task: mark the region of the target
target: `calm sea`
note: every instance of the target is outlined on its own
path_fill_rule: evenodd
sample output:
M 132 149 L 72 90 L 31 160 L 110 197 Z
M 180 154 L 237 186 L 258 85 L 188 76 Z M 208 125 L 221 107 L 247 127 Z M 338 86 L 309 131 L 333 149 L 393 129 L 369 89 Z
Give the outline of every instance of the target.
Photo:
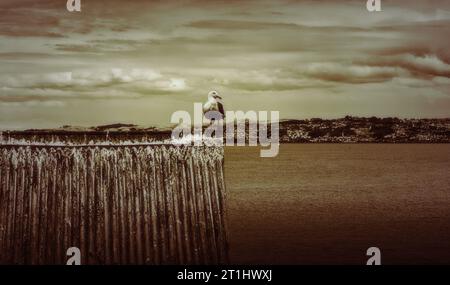
M 228 195 L 229 236 L 231 249 L 231 259 L 232 263 L 275 264 L 366 264 L 366 250 L 373 246 L 380 247 L 383 264 L 432 264 L 439 263 L 450 264 L 450 144 L 406 145 L 376 144 L 291 144 L 281 146 L 279 156 L 275 158 L 259 158 L 259 149 L 248 147 L 227 147 L 225 158 L 225 171 Z

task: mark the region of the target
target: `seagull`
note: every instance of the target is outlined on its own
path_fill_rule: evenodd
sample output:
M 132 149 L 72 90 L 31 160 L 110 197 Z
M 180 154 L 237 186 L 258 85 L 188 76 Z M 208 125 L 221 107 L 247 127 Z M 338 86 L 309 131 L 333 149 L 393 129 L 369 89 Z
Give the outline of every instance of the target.
M 208 93 L 208 100 L 203 106 L 203 111 L 205 115 L 205 117 L 211 121 L 214 121 L 219 116 L 221 120 L 225 118 L 225 114 L 222 102 L 222 98 L 219 95 L 217 91 L 212 91 Z

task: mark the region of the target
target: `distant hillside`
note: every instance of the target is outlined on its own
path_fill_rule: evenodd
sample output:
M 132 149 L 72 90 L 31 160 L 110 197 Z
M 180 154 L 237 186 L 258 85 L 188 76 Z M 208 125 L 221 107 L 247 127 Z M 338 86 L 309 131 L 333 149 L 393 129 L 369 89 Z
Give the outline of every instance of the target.
M 318 118 L 306 120 L 289 120 L 280 122 L 280 141 L 286 143 L 309 142 L 329 142 L 338 143 L 357 142 L 364 143 L 368 142 L 385 143 L 450 143 L 450 119 L 415 119 L 381 118 L 373 117 L 367 118 L 346 116 L 345 118 L 327 120 Z
M 372 117 L 368 118 L 348 116 L 340 119 L 324 119 L 316 118 L 305 120 L 285 120 L 280 122 L 280 143 L 286 143 L 450 143 L 450 119 L 414 119 L 382 118 Z M 144 127 L 131 124 L 117 124 L 89 127 L 64 126 L 58 129 L 15 131 L 0 132 L 0 143 L 13 143 L 18 141 L 27 142 L 69 142 L 82 144 L 104 142 L 114 143 L 119 142 L 136 142 L 140 143 L 170 141 L 171 129 L 160 129 L 152 127 Z M 248 128 L 244 133 L 248 140 Z

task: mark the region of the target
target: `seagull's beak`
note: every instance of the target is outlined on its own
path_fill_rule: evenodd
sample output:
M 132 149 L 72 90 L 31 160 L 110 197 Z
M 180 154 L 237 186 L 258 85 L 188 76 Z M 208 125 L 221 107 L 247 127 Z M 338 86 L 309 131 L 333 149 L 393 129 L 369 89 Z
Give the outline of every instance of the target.
M 214 95 L 213 98 L 222 100 L 222 98 L 218 95 Z

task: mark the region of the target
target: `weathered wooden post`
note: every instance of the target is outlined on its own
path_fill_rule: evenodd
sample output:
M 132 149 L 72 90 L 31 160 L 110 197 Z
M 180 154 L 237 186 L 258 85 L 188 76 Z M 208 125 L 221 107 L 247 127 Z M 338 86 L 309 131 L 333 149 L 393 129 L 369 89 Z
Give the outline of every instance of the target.
M 59 146 L 45 145 L 0 145 L 0 264 L 66 264 L 66 250 L 70 247 L 78 247 L 81 251 L 81 264 L 218 264 L 227 262 L 227 234 L 225 216 L 225 187 L 223 169 L 223 148 L 200 146 L 175 146 L 167 144 L 140 144 L 136 145 L 63 145 Z

